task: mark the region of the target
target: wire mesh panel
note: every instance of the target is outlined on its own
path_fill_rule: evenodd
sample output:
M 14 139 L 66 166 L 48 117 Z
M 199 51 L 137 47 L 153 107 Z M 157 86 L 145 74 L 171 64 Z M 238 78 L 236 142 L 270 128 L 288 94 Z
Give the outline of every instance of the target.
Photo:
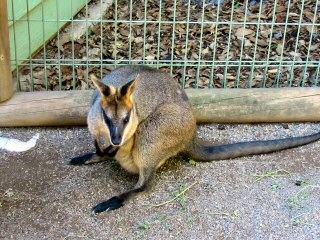
M 320 70 L 320 13 L 319 0 L 249 0 L 245 1 L 229 0 L 174 0 L 114 0 L 107 8 L 103 7 L 108 0 L 84 1 L 83 8 L 78 14 L 70 19 L 66 19 L 59 17 L 66 7 L 73 10 L 76 0 L 55 0 L 54 8 L 46 9 L 46 0 L 40 1 L 41 17 L 33 19 L 31 15 L 24 19 L 14 19 L 16 1 L 11 0 L 11 22 L 16 25 L 23 21 L 26 25 L 25 36 L 29 41 L 30 54 L 25 59 L 19 59 L 17 54 L 12 56 L 12 64 L 17 67 L 13 74 L 18 83 L 17 88 L 22 91 L 87 89 L 92 87 L 90 79 L 92 74 L 99 78 L 115 67 L 127 64 L 145 64 L 160 68 L 169 73 L 185 87 L 204 88 L 239 88 L 301 86 L 319 86 Z M 31 52 L 31 34 L 35 34 L 30 27 L 34 22 L 38 22 L 43 41 L 37 52 Z M 57 35 L 46 43 L 46 29 L 55 22 Z M 96 8 L 97 17 L 93 17 L 89 9 Z M 47 12 L 56 12 L 52 17 L 47 17 Z M 85 29 L 82 35 L 78 35 L 79 28 Z M 13 48 L 18 49 L 17 41 L 14 42 Z M 10 39 L 16 39 L 15 30 Z M 26 0 L 28 7 L 32 1 Z M 59 28 L 66 24 L 66 28 Z

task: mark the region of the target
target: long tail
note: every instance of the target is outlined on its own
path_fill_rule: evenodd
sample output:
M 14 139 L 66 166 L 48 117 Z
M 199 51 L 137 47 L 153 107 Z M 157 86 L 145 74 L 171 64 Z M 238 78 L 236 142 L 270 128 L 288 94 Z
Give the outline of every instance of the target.
M 197 138 L 195 138 L 193 142 L 187 150 L 186 152 L 188 155 L 196 160 L 206 162 L 210 161 L 228 159 L 245 156 L 251 155 L 268 153 L 282 150 L 296 147 L 311 143 L 320 139 L 320 132 L 310 135 L 300 137 L 296 137 L 280 139 L 261 141 L 257 141 L 243 142 L 231 144 L 212 146 L 208 146 Z

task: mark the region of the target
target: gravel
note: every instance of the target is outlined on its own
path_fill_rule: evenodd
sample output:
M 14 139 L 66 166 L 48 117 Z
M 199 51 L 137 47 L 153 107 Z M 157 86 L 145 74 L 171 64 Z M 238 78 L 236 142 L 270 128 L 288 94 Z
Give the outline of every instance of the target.
M 320 239 L 320 179 L 319 142 L 297 148 L 270 154 L 246 157 L 209 163 L 199 163 L 180 157 L 172 159 L 157 173 L 155 185 L 150 193 L 116 211 L 100 214 L 95 217 L 91 216 L 90 209 L 97 203 L 132 187 L 137 178 L 126 173 L 113 161 L 87 166 L 71 166 L 67 164 L 71 157 L 93 150 L 92 140 L 86 128 L 76 127 L 72 128 L 0 128 L 0 136 L 15 138 L 26 141 L 38 132 L 41 136 L 35 148 L 23 153 L 14 153 L 1 151 L 0 168 L 1 177 L 0 188 L 0 239 L 175 239 Z M 204 125 L 199 127 L 199 133 L 202 138 L 218 143 L 232 142 L 274 138 L 310 134 L 320 130 L 320 124 L 316 123 L 302 124 L 219 125 Z M 194 183 L 191 188 L 174 201 L 159 207 L 151 207 L 150 204 L 160 203 L 171 199 Z M 263 175 L 260 180 L 256 181 L 255 175 Z

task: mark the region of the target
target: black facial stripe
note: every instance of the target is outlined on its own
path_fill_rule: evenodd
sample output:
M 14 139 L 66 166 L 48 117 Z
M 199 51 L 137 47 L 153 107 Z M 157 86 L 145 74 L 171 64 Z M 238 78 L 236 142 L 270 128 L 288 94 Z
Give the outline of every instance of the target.
M 126 125 L 130 120 L 131 116 L 131 109 L 123 120 Z
M 103 109 L 102 108 L 102 112 L 104 120 L 109 130 L 110 135 L 110 139 L 111 143 L 112 143 L 116 145 L 121 144 L 119 143 L 123 140 L 122 139 L 123 126 L 119 125 L 118 123 L 114 123 L 107 115 Z M 112 156 L 111 152 L 109 155 Z
M 113 126 L 112 122 L 106 114 L 104 110 L 102 108 L 103 117 L 105 122 L 109 128 L 110 130 L 111 128 L 112 130 Z

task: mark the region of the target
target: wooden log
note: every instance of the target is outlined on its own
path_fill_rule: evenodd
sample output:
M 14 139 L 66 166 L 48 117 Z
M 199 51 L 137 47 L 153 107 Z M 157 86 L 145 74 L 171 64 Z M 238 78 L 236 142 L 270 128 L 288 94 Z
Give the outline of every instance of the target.
M 208 122 L 227 123 L 244 123 L 279 122 L 295 122 L 320 121 L 320 88 L 317 87 L 313 88 L 299 88 L 257 89 L 206 89 L 197 90 L 191 89 L 187 91 L 189 98 L 193 105 L 197 122 L 202 123 Z
M 51 92 L 21 92 L 15 93 L 9 101 L 0 104 L 0 127 L 36 126 L 55 126 L 78 125 L 86 125 L 86 116 L 90 106 L 92 91 L 53 91 Z
M 187 92 L 188 96 L 193 106 L 198 123 L 247 123 L 270 122 L 289 122 L 320 121 L 320 88 L 282 88 L 278 89 L 200 89 L 202 90 L 188 89 Z M 0 104 L 0 127 L 35 126 L 51 126 L 82 125 L 86 125 L 86 117 L 90 106 L 92 91 L 89 90 L 85 91 L 38 92 L 24 92 L 17 93 L 8 101 Z
M 8 99 L 12 96 L 13 92 L 13 84 L 11 72 L 10 55 L 9 37 L 8 22 L 7 5 L 7 1 L 5 0 L 4 1 L 0 1 L 0 75 L 1 73 L 0 80 L 0 102 L 4 101 Z

